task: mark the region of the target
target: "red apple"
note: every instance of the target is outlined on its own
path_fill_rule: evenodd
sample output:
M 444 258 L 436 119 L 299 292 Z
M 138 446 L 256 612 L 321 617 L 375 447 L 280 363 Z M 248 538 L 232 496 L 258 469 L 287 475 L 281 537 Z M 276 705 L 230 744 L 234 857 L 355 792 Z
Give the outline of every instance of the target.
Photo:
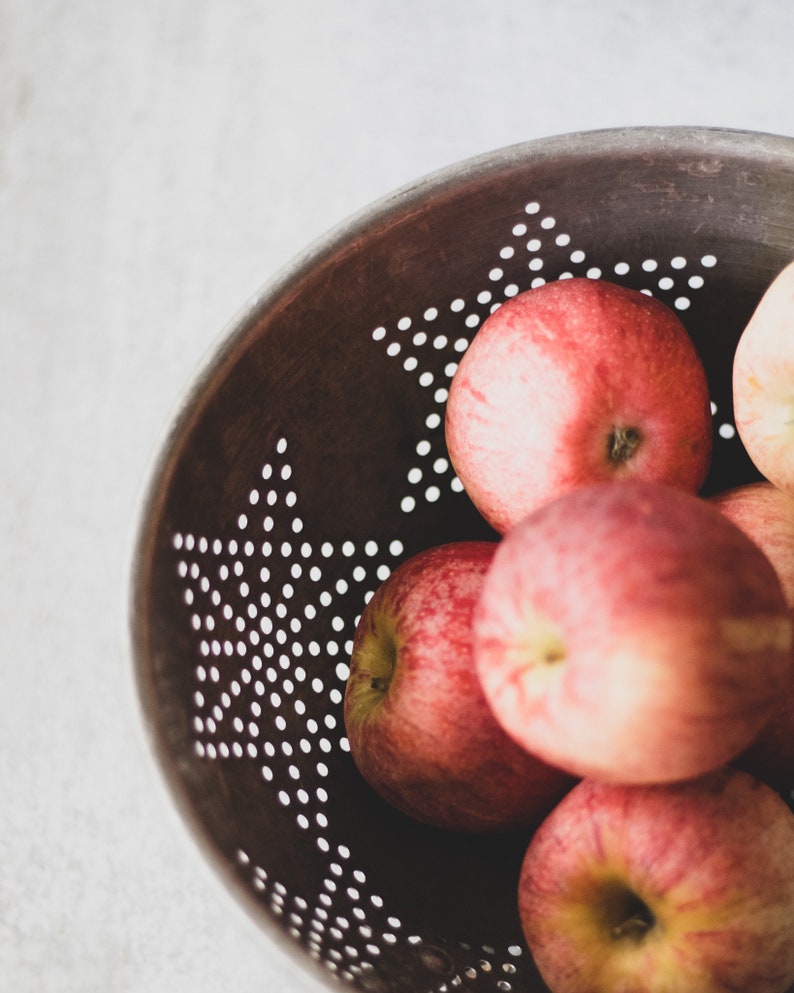
M 736 428 L 750 458 L 761 473 L 778 487 L 794 494 L 794 262 L 790 262 L 775 278 L 765 292 L 740 338 L 734 355 L 733 374 L 733 399 Z
M 517 904 L 526 939 L 539 971 L 553 993 L 785 993 L 794 981 L 794 816 L 774 791 L 746 773 L 723 768 L 702 778 L 680 784 L 629 786 L 583 780 L 565 797 L 532 837 L 521 870 Z
M 767 481 L 735 487 L 714 496 L 710 499 L 724 514 L 747 533 L 767 555 L 778 574 L 789 607 L 794 617 L 794 498 Z M 748 749 L 735 762 L 779 790 L 791 791 L 794 786 L 794 681 L 792 681 L 771 718 Z
M 484 691 L 497 718 L 516 741 L 546 761 L 578 775 L 632 783 L 673 781 L 699 775 L 732 759 L 746 748 L 773 712 L 792 679 L 792 622 L 778 577 L 766 556 L 741 530 L 704 499 L 665 484 L 629 481 L 582 486 L 542 506 L 502 538 L 486 578 L 474 618 L 475 658 Z
M 496 546 L 493 542 L 460 541 L 424 551 L 403 562 L 384 582 L 366 605 L 356 629 L 344 704 L 344 716 L 352 758 L 366 781 L 389 803 L 416 819 L 436 827 L 467 832 L 500 831 L 535 826 L 574 782 L 571 777 L 529 755 L 507 736 L 490 712 L 475 672 L 471 648 L 472 612 Z
M 735 487 L 713 495 L 709 500 L 755 541 L 768 557 L 777 571 L 789 606 L 794 612 L 794 497 L 765 480 Z
M 601 280 L 574 278 L 546 284 L 522 293 L 505 303 L 484 322 L 462 358 L 450 385 L 446 416 L 446 437 L 451 461 L 472 502 L 491 525 L 502 534 L 544 501 L 586 483 L 637 478 L 664 482 L 697 492 L 709 469 L 712 444 L 712 421 L 707 380 L 700 357 L 678 316 L 663 303 L 640 292 Z

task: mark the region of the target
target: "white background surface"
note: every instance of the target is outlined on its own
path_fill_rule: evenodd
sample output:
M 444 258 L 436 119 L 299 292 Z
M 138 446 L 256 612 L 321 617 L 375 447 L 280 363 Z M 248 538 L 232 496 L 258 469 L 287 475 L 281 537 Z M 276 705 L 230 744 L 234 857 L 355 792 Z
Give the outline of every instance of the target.
M 327 229 L 394 188 L 462 158 L 515 142 L 575 130 L 628 125 L 698 124 L 794 133 L 794 5 L 787 0 L 652 3 L 513 0 L 290 0 L 289 4 L 254 0 L 0 0 L 0 606 L 0 989 L 16 991 L 303 993 L 315 985 L 253 926 L 205 864 L 173 807 L 142 734 L 125 633 L 129 560 L 141 490 L 169 419 L 199 360 L 243 304 L 272 274 Z

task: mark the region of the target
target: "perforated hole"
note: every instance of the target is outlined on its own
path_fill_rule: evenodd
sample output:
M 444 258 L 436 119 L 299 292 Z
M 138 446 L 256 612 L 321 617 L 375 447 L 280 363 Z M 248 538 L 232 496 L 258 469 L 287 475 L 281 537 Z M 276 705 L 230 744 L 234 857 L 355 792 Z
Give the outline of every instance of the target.
M 402 313 L 393 323 L 375 321 L 361 332 L 370 339 L 373 355 L 403 376 L 407 389 L 418 390 L 424 405 L 424 429 L 402 469 L 403 490 L 397 497 L 398 534 L 385 543 L 357 533 L 335 543 L 315 531 L 303 511 L 287 433 L 272 443 L 236 514 L 234 538 L 198 533 L 188 524 L 171 538 L 175 571 L 195 652 L 190 700 L 194 753 L 205 762 L 252 762 L 264 789 L 324 862 L 325 869 L 316 892 L 295 892 L 274 866 L 258 865 L 242 847 L 235 853 L 238 870 L 257 898 L 306 952 L 343 980 L 374 990 L 382 959 L 409 949 L 427 971 L 426 989 L 441 993 L 448 989 L 521 990 L 523 972 L 532 966 L 522 944 L 479 946 L 450 934 L 448 951 L 441 951 L 391 906 L 350 845 L 339 843 L 332 801 L 336 757 L 350 751 L 340 714 L 354 630 L 364 605 L 405 555 L 412 516 L 464 494 L 450 463 L 443 438 L 443 410 L 458 362 L 483 320 L 506 300 L 547 280 L 577 277 L 625 279 L 683 311 L 693 306 L 717 262 L 716 255 L 599 259 L 590 247 L 577 243 L 576 225 L 545 209 L 538 198 L 522 203 L 483 266 L 480 283 L 451 298 Z M 735 444 L 735 426 L 713 406 L 720 441 Z M 453 973 L 440 978 L 437 970 L 455 960 Z

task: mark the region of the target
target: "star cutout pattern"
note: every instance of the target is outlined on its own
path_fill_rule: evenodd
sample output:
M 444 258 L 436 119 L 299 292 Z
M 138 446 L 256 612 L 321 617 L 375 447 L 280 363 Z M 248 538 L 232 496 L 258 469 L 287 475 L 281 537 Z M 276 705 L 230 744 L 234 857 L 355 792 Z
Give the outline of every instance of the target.
M 175 566 L 195 644 L 192 730 L 196 755 L 207 761 L 233 760 L 254 763 L 279 804 L 292 813 L 295 825 L 328 861 L 318 893 L 296 893 L 269 867 L 257 865 L 242 847 L 236 852 L 238 867 L 258 897 L 311 957 L 348 982 L 372 990 L 379 964 L 392 949 L 409 948 L 421 954 L 426 940 L 392 912 L 345 843 L 335 842 L 329 812 L 332 756 L 349 750 L 340 716 L 353 634 L 363 605 L 405 555 L 405 544 L 397 534 L 386 546 L 362 535 L 336 545 L 306 531 L 299 494 L 293 487 L 287 432 L 267 456 L 237 519 L 238 536 L 229 540 L 182 530 L 172 536 Z M 436 306 L 365 331 L 390 360 L 400 364 L 426 401 L 425 436 L 417 441 L 413 462 L 406 468 L 398 518 L 407 530 L 416 508 L 464 492 L 448 460 L 443 434 L 444 405 L 457 364 L 482 321 L 507 299 L 550 278 L 608 278 L 616 282 L 641 272 L 647 294 L 656 294 L 679 311 L 686 311 L 718 260 L 710 254 L 693 261 L 678 255 L 664 263 L 650 257 L 637 263 L 619 261 L 603 272 L 537 200 L 521 205 L 477 291 L 451 300 L 443 314 Z M 427 991 L 449 993 L 469 980 L 479 980 L 478 988 L 509 993 L 527 965 L 525 949 L 518 945 L 497 948 L 461 943 L 462 970 L 440 980 L 428 966 Z M 718 428 L 724 439 L 734 435 L 731 423 Z M 274 582 L 273 572 L 283 575 L 287 565 L 288 580 Z

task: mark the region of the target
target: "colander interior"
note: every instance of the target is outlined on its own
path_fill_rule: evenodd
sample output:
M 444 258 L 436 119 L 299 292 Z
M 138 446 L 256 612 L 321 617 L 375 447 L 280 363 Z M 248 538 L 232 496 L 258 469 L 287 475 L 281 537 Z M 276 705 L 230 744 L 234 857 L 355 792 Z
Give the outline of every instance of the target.
M 386 198 L 347 222 L 286 269 L 234 322 L 180 409 L 153 474 L 135 561 L 132 622 L 137 673 L 147 725 L 174 796 L 214 865 L 251 913 L 320 976 L 372 991 L 544 991 L 524 943 L 515 906 L 517 872 L 528 838 L 522 834 L 481 838 L 452 835 L 418 825 L 384 805 L 360 780 L 349 755 L 341 709 L 352 635 L 364 602 L 399 561 L 422 548 L 461 538 L 496 537 L 470 505 L 448 461 L 443 426 L 447 389 L 458 360 L 485 317 L 504 300 L 540 282 L 578 276 L 604 278 L 648 292 L 675 308 L 700 350 L 709 377 L 715 414 L 714 458 L 706 493 L 757 478 L 732 425 L 730 375 L 733 348 L 764 287 L 794 255 L 794 139 L 709 129 L 630 129 L 563 136 L 505 149 L 456 166 Z

